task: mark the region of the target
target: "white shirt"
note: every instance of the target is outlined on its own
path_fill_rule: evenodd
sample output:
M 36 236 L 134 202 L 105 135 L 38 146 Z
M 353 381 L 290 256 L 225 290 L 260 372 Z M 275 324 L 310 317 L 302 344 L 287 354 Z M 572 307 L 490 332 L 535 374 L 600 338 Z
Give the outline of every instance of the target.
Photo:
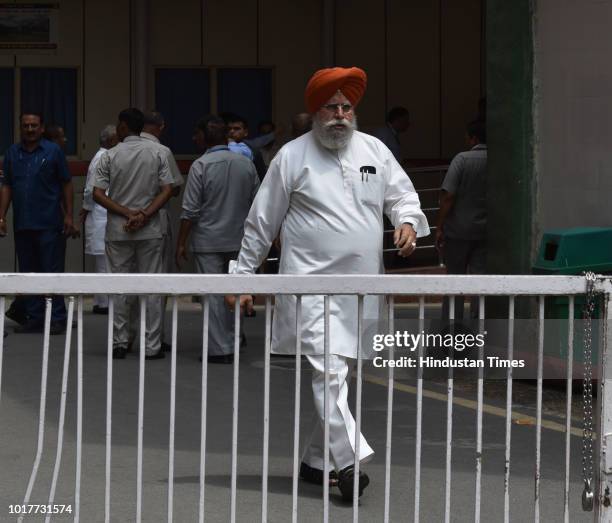
M 267 254 L 269 246 L 280 230 L 281 252 L 279 272 L 285 274 L 382 274 L 384 269 L 382 256 L 383 238 L 383 211 L 396 228 L 403 223 L 411 223 L 419 237 L 429 235 L 429 228 L 412 183 L 391 152 L 380 140 L 355 130 L 347 147 L 341 151 L 331 151 L 321 146 L 311 131 L 285 145 L 273 160 L 255 199 L 245 223 L 245 233 L 234 273 L 254 273 Z M 333 297 L 330 301 L 331 353 L 356 358 L 357 336 L 357 298 L 353 296 Z M 295 346 L 295 297 L 283 296 L 276 299 L 273 329 L 273 353 L 292 353 Z M 306 354 L 323 354 L 323 301 L 322 297 L 303 297 L 302 351 Z M 379 323 L 382 300 L 377 297 L 366 297 L 363 304 L 366 332 L 363 348 L 371 348 L 367 335 L 386 331 Z
M 89 164 L 88 169 L 83 197 L 83 208 L 89 211 L 86 218 L 85 225 L 85 253 L 92 255 L 103 255 L 105 252 L 105 233 L 107 218 L 107 210 L 93 201 L 93 182 L 98 164 L 102 155 L 107 149 L 101 147 L 94 156 Z

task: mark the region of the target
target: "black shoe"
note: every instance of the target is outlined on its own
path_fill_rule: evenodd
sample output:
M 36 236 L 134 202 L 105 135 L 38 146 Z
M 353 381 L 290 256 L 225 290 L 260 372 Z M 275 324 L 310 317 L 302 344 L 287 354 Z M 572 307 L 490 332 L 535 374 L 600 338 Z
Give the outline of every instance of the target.
M 300 477 L 303 481 L 314 484 L 323 486 L 323 471 L 320 469 L 314 468 L 303 462 L 302 462 L 300 466 Z M 329 473 L 329 486 L 336 486 L 338 483 L 338 478 L 337 474 L 335 470 L 331 470 Z
M 338 487 L 342 494 L 343 501 L 353 501 L 354 466 L 351 465 L 341 470 L 338 474 Z M 360 470 L 359 475 L 358 496 L 361 497 L 365 488 L 369 485 L 369 477 Z
M 115 346 L 117 347 L 113 347 L 113 359 L 125 359 L 127 352 L 127 347 L 123 346 Z
M 19 334 L 42 333 L 44 329 L 43 323 L 30 320 L 14 328 L 14 333 Z
M 97 305 L 94 305 L 92 309 L 92 313 L 95 314 L 104 315 L 108 315 L 108 311 L 109 311 L 108 307 L 101 307 Z
M 56 322 L 51 322 L 50 329 L 50 334 L 53 335 L 60 335 L 65 334 L 66 330 L 66 321 L 58 321 Z
M 170 344 L 163 342 L 161 344 L 161 351 L 164 352 L 171 352 L 172 348 L 171 344 Z
M 27 322 L 27 317 L 25 314 L 21 313 L 13 308 L 12 304 L 6 312 L 5 311 L 5 316 L 20 325 L 25 325 Z
M 209 362 L 207 363 L 220 364 L 233 364 L 234 360 L 234 355 L 232 354 L 228 354 L 230 355 L 216 355 L 208 356 L 207 361 Z M 202 357 L 200 357 L 200 361 L 202 361 Z
M 149 354 L 145 354 L 145 359 L 148 360 L 154 360 L 161 359 L 165 358 L 165 354 L 161 348 L 158 352 Z

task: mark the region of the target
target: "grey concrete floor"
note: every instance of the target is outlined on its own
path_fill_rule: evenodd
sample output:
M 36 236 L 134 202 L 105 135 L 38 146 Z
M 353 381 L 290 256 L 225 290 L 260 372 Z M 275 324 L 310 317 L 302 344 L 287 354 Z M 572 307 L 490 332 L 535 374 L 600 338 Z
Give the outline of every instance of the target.
M 7 505 L 22 503 L 36 451 L 40 394 L 42 335 L 11 335 L 5 339 L 0 412 L 0 521 L 13 521 Z M 198 509 L 200 442 L 200 371 L 201 315 L 196 305 L 181 301 L 178 340 L 174 493 L 174 522 L 197 521 Z M 263 423 L 263 357 L 264 318 L 262 313 L 244 322 L 248 343 L 240 358 L 237 521 L 246 522 L 260 521 Z M 106 317 L 84 314 L 84 409 L 81 499 L 81 522 L 104 521 L 105 406 L 106 402 Z M 138 354 L 130 353 L 125 361 L 114 361 L 111 500 L 112 522 L 135 521 L 136 509 Z M 148 522 L 167 521 L 170 358 L 146 363 L 144 428 L 143 520 Z M 208 418 L 206 460 L 206 521 L 229 521 L 232 417 L 232 365 L 210 365 L 208 376 Z M 268 517 L 271 522 L 291 521 L 294 360 L 273 357 L 271 369 L 270 443 Z M 413 521 L 416 399 L 410 390 L 415 380 L 398 369 L 396 376 L 399 385 L 394 395 L 390 521 Z M 377 455 L 365 468 L 372 482 L 360 501 L 360 521 L 373 522 L 383 521 L 387 389 L 376 382 L 387 374 L 367 365 L 363 393 L 363 431 Z M 446 402 L 433 398 L 424 398 L 421 494 L 421 522 L 443 521 L 446 441 Z M 474 520 L 476 413 L 474 409 L 455 404 L 453 422 L 452 521 L 465 522 Z M 485 412 L 483 437 L 482 522 L 503 521 L 505 419 Z M 512 521 L 533 520 L 534 505 L 535 427 L 529 423 L 512 425 L 510 496 Z M 56 449 L 64 336 L 51 338 L 44 450 L 31 503 L 47 503 Z M 564 433 L 543 428 L 542 443 L 541 521 L 549 522 L 563 521 Z M 76 348 L 72 346 L 64 444 L 56 503 L 74 504 L 76 419 Z M 580 510 L 581 481 L 580 438 L 572 436 L 570 521 L 589 521 L 593 519 Z M 299 486 L 299 522 L 322 520 L 322 489 L 302 482 Z M 303 442 L 311 429 L 313 409 L 309 386 L 309 370 L 303 365 L 301 429 Z M 545 390 L 545 418 L 563 424 L 561 391 Z M 515 383 L 519 411 L 533 416 L 535 408 L 532 383 Z M 330 521 L 352 521 L 352 508 L 342 502 L 337 489 L 331 489 Z M 485 403 L 503 407 L 505 399 L 499 384 L 487 384 Z M 456 396 L 475 400 L 473 380 L 457 383 Z M 443 382 L 425 381 L 425 389 L 445 394 Z M 41 521 L 40 515 L 25 521 Z

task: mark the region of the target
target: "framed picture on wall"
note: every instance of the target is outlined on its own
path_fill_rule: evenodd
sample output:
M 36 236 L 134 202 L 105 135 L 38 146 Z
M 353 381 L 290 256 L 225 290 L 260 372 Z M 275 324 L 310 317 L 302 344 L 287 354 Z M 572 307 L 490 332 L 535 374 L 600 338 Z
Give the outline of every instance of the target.
M 50 50 L 57 50 L 58 38 L 59 4 L 50 4 L 36 3 L 30 4 L 0 3 L 0 50 L 14 50 L 18 49 L 25 50 L 33 49 Z

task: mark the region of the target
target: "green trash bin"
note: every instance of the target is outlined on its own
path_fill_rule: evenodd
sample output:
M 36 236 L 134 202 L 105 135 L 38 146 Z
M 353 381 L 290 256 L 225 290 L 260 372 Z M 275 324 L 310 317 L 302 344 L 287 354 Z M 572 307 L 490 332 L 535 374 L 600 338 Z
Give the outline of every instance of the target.
M 580 275 L 589 270 L 601 274 L 612 273 L 612 228 L 581 227 L 569 229 L 547 231 L 543 234 L 537 260 L 533 267 L 533 274 L 564 275 Z M 569 312 L 568 297 L 546 297 L 545 304 L 545 356 L 566 362 L 568 345 L 567 339 L 568 329 L 567 321 Z M 576 322 L 574 330 L 574 362 L 583 363 L 583 322 Z M 592 339 L 593 363 L 598 362 L 599 333 L 597 323 L 594 322 Z M 585 301 L 584 296 L 576 296 L 574 303 L 574 319 L 581 320 Z M 600 319 L 600 304 L 596 302 L 593 318 Z

